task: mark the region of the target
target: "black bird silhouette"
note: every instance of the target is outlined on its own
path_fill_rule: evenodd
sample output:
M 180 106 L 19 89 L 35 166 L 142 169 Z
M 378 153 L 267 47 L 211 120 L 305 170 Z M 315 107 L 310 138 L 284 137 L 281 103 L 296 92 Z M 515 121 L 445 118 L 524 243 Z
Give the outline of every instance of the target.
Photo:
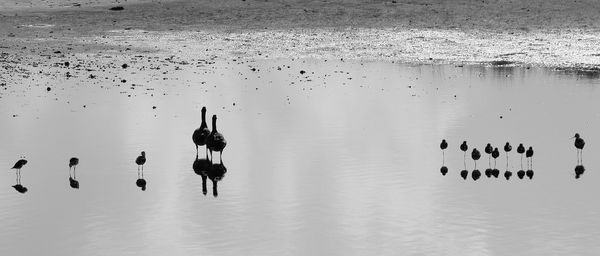
M 213 161 L 213 157 L 212 155 L 213 151 L 219 152 L 220 154 L 220 162 L 222 162 L 222 153 L 227 144 L 227 142 L 222 134 L 217 131 L 216 123 L 217 121 L 217 116 L 213 114 L 212 121 L 212 130 L 206 141 L 206 144 L 210 152 L 211 156 L 211 161 Z
M 489 179 L 492 175 L 491 160 L 492 156 L 491 155 L 493 151 L 493 148 L 490 143 L 487 143 L 487 144 L 484 150 L 485 153 L 488 154 L 488 167 L 485 171 L 485 174 Z
M 143 167 L 146 162 L 146 155 L 144 151 L 142 151 L 140 156 L 137 157 L 135 161 L 138 166 L 138 178 L 136 181 L 136 186 L 140 187 L 142 191 L 145 191 L 146 189 L 146 181 L 144 178 L 144 172 Z M 141 173 L 140 170 L 140 165 L 141 167 Z
M 211 168 L 211 164 L 207 154 L 205 159 L 199 159 L 197 154 L 196 158 L 193 164 L 193 169 L 196 174 L 201 176 L 202 180 L 202 184 L 203 194 L 206 195 L 207 193 L 207 188 L 206 183 L 208 175 L 209 169 Z
M 575 146 L 577 150 L 578 164 L 582 164 L 582 152 L 585 145 L 585 141 L 580 137 L 579 133 L 576 133 L 574 137 L 571 138 L 571 139 L 575 138 L 574 146 Z
M 480 159 L 481 155 L 479 151 L 475 148 L 474 148 L 471 155 L 473 160 L 474 160 L 475 166 L 475 168 L 472 173 L 472 177 L 475 181 L 479 179 L 481 175 L 481 173 L 478 169 L 477 170 L 476 161 Z
M 442 164 L 444 167 L 445 163 L 445 150 L 448 146 L 448 145 L 445 139 L 443 139 L 440 145 L 441 151 L 442 149 L 443 157 L 443 164 Z
M 206 115 L 206 107 L 203 107 L 201 111 L 202 113 L 202 118 L 200 127 L 193 132 L 192 139 L 195 145 L 196 145 L 197 155 L 198 153 L 198 147 L 204 145 L 206 145 L 206 140 L 209 135 L 210 135 L 211 131 L 209 130 L 205 119 Z M 206 152 L 208 152 L 208 147 L 206 147 Z
M 509 153 L 512 149 L 512 146 L 507 142 L 504 147 L 504 151 L 506 152 L 506 157 L 507 161 L 506 170 L 504 175 L 507 180 L 509 180 L 512 175 L 512 173 L 513 172 L 509 171 Z
M 525 175 L 525 171 L 523 170 L 519 170 L 517 173 L 517 175 L 519 179 L 523 179 L 523 178 Z
M 526 152 L 526 157 L 528 161 L 527 160 L 528 164 L 528 169 L 533 169 L 532 165 L 533 159 L 534 151 L 532 147 L 529 147 L 527 151 Z
M 524 152 L 525 154 L 525 149 L 522 143 L 521 142 L 517 148 L 517 154 L 518 152 L 521 156 L 521 169 L 523 169 L 522 163 L 523 157 Z
M 21 183 L 21 172 L 20 172 L 22 167 L 28 163 L 28 161 L 24 159 L 21 159 L 17 161 L 11 169 L 15 169 L 16 170 L 17 180 L 17 185 L 20 185 Z
M 494 167 L 492 171 L 492 175 L 496 178 L 498 178 L 500 172 L 498 168 L 497 170 L 497 162 L 496 160 L 500 155 L 498 148 L 494 148 L 494 149 L 491 155 L 494 159 Z
M 468 149 L 468 146 L 466 141 L 462 141 L 464 142 L 460 145 L 460 150 L 464 152 L 464 167 L 465 171 L 467 169 L 466 166 L 466 153 Z
M 223 179 L 226 172 L 227 172 L 227 168 L 224 165 L 222 161 L 218 164 L 212 164 L 208 172 L 208 178 L 212 181 L 213 185 L 213 196 L 216 197 L 218 196 L 217 183 Z
M 144 151 L 142 151 L 140 156 L 137 157 L 135 161 L 138 166 L 138 173 L 141 165 L 141 169 L 143 172 L 143 166 L 146 162 L 146 155 Z

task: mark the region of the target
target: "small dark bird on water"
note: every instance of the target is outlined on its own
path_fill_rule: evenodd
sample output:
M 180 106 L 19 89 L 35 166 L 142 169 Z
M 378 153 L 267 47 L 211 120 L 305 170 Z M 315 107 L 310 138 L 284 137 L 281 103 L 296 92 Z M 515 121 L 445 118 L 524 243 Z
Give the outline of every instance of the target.
M 75 168 L 79 163 L 79 159 L 75 157 L 72 157 L 69 162 L 69 168 L 74 168 L 75 170 Z
M 461 177 L 465 180 L 467 179 L 468 175 L 468 171 L 466 170 L 462 170 L 460 173 Z
M 481 172 L 477 169 L 476 162 L 476 161 L 480 159 L 481 155 L 479 151 L 475 148 L 472 151 L 472 160 L 473 158 L 475 165 L 474 163 L 475 168 L 472 173 L 472 177 L 475 181 L 479 179 L 481 175 Z
M 446 164 L 445 163 L 445 150 L 448 146 L 448 145 L 445 139 L 443 139 L 440 145 L 440 147 L 443 153 L 443 163 L 442 165 Z
M 512 146 L 507 142 L 504 147 L 504 151 L 506 152 L 507 161 L 506 170 L 504 175 L 507 180 L 509 180 L 512 175 L 512 172 L 509 171 L 509 152 L 512 150 Z
M 488 161 L 489 167 L 491 170 L 491 160 L 492 156 L 491 155 L 493 151 L 493 148 L 490 143 L 487 143 L 486 148 L 485 146 L 484 151 L 487 155 L 488 153 L 488 159 L 489 157 Z
M 197 156 L 198 154 L 198 148 L 199 146 L 206 145 L 206 140 L 210 134 L 211 132 L 208 128 L 205 118 L 206 116 L 206 107 L 203 107 L 201 111 L 202 113 L 201 119 L 201 123 L 200 127 L 193 132 L 192 138 L 197 150 Z M 206 147 L 206 152 L 208 152 L 208 147 Z
M 146 162 L 146 155 L 144 151 L 142 151 L 140 156 L 137 157 L 135 161 L 138 166 L 138 172 L 140 168 L 141 165 L 141 169 L 143 172 L 143 166 Z
M 525 154 L 525 148 L 521 142 L 517 148 L 517 154 L 518 152 L 521 156 L 521 171 L 523 168 L 522 164 L 523 156 L 524 152 Z
M 24 159 L 21 159 L 17 161 L 12 168 L 13 169 L 19 170 L 25 165 L 29 162 L 28 161 Z
M 517 173 L 517 175 L 519 179 L 523 179 L 523 178 L 525 175 L 525 171 L 523 170 L 519 170 Z
M 462 141 L 464 142 L 460 145 L 460 150 L 464 152 L 464 168 L 466 171 L 466 153 L 468 149 L 468 146 L 466 141 Z
M 500 172 L 498 168 L 497 170 L 497 164 L 496 160 L 500 155 L 498 148 L 494 148 L 494 149 L 491 154 L 494 159 L 494 168 L 492 170 L 492 175 L 496 178 L 498 178 Z
M 217 130 L 216 121 L 217 123 L 217 116 L 213 114 L 212 121 L 212 131 L 208 137 L 207 136 L 206 144 L 210 152 L 211 157 L 211 161 L 214 162 L 212 154 L 214 150 L 215 151 L 220 153 L 220 161 L 222 164 L 222 153 L 227 144 L 227 142 L 223 134 L 219 133 Z
M 575 138 L 574 145 L 575 146 L 577 150 L 578 164 L 582 163 L 582 152 L 585 145 L 585 141 L 580 137 L 579 133 L 576 133 L 574 137 L 571 138 L 571 139 Z
M 17 161 L 11 169 L 15 169 L 16 171 L 16 177 L 17 175 L 16 181 L 19 186 L 21 182 L 21 174 L 20 172 L 22 167 L 28 163 L 28 161 L 24 159 L 21 159 Z
M 534 151 L 532 147 L 531 148 L 530 146 L 526 152 L 526 157 L 528 161 L 527 160 L 528 164 L 528 169 L 531 170 L 533 169 L 532 166 Z

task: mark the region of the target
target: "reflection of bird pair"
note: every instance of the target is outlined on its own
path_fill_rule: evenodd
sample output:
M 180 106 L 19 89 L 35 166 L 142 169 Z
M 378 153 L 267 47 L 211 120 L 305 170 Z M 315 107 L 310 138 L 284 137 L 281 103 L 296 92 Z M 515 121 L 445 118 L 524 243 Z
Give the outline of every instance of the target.
M 227 143 L 223 134 L 219 133 L 216 126 L 217 116 L 213 114 L 212 121 L 212 131 L 209 130 L 206 121 L 206 107 L 202 107 L 202 122 L 200 127 L 193 132 L 192 139 L 196 146 L 197 154 L 198 156 L 198 147 L 204 145 L 206 146 L 206 150 L 210 152 L 210 158 L 212 162 L 213 160 L 212 152 L 215 151 L 220 153 L 220 160 L 222 163 L 222 153 Z
M 218 195 L 217 184 L 224 176 L 227 170 L 222 161 L 217 164 L 212 164 L 208 157 L 204 159 L 199 159 L 197 155 L 193 164 L 193 168 L 194 172 L 202 177 L 202 184 L 203 194 L 206 195 L 207 193 L 207 187 L 206 182 L 207 178 L 211 180 L 213 184 L 213 196 L 217 197 Z

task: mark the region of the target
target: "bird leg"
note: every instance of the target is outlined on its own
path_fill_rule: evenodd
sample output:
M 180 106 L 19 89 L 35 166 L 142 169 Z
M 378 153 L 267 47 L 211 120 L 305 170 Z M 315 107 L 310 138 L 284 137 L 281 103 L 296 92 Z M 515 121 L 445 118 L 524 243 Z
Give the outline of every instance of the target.
M 522 164 L 523 153 L 522 155 L 521 153 L 521 169 L 523 169 Z
M 222 166 L 222 150 L 220 153 L 220 163 Z

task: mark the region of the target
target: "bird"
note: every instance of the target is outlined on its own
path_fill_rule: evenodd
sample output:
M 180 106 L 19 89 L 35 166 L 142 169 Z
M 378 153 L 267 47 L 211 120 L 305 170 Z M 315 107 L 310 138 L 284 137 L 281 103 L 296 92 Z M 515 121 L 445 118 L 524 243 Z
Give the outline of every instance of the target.
M 445 139 L 443 139 L 440 145 L 440 147 L 443 153 L 443 166 L 445 162 L 445 150 L 448 146 L 448 145 Z
M 143 165 L 145 164 L 146 160 L 146 155 L 144 151 L 142 151 L 140 156 L 137 157 L 135 161 L 138 166 L 138 172 L 140 169 L 140 165 L 141 167 L 142 172 L 143 170 Z
M 575 138 L 574 145 L 576 148 L 577 149 L 578 163 L 582 163 L 582 152 L 585 145 L 585 141 L 580 137 L 579 133 L 576 133 L 574 137 L 570 138 L 572 139 Z
M 223 134 L 219 133 L 217 130 L 216 124 L 217 120 L 217 116 L 213 114 L 212 121 L 212 130 L 210 134 L 207 138 L 206 140 L 206 144 L 210 152 L 211 157 L 211 161 L 213 160 L 213 156 L 212 155 L 213 151 L 216 151 L 220 153 L 220 161 L 222 164 L 222 153 L 227 144 L 227 142 Z
M 209 135 L 210 135 L 211 131 L 209 130 L 205 119 L 206 115 L 206 107 L 203 107 L 201 111 L 202 115 L 202 121 L 200 127 L 193 132 L 192 139 L 195 145 L 196 145 L 197 155 L 198 153 L 198 147 L 201 146 L 206 145 L 206 140 Z M 207 153 L 208 152 L 208 148 L 206 148 Z
M 75 171 L 76 167 L 79 163 L 79 159 L 75 157 L 71 157 L 73 158 L 70 158 L 69 163 L 69 167 L 70 169 L 73 168 L 73 171 L 75 177 Z
M 488 163 L 489 167 L 485 170 L 485 174 L 489 179 L 492 175 L 491 160 L 492 156 L 491 155 L 493 151 L 493 148 L 490 143 L 487 143 L 484 150 L 485 153 L 488 154 Z
M 442 166 L 440 169 L 440 171 L 444 177 L 447 173 L 448 171 L 448 168 L 445 166 Z
M 472 177 L 474 181 L 478 180 L 481 175 L 480 171 L 477 169 L 476 165 L 476 161 L 480 159 L 481 155 L 479 151 L 475 148 L 474 148 L 471 155 L 473 160 L 474 160 L 475 164 L 475 168 L 473 172 L 472 173 Z
M 523 157 L 523 153 L 525 153 L 525 148 L 521 142 L 517 148 L 517 154 L 518 152 L 521 156 L 521 169 L 523 169 L 522 164 Z
M 145 191 L 146 189 L 146 185 L 147 183 L 145 179 L 143 178 L 138 178 L 136 181 L 136 186 L 140 188 L 141 188 L 142 191 Z
M 582 165 L 577 165 L 575 168 L 575 178 L 578 179 L 579 179 L 581 175 L 585 172 L 585 167 Z
M 492 152 L 492 156 L 494 159 L 494 167 L 492 171 L 492 175 L 496 178 L 498 178 L 499 174 L 500 171 L 497 169 L 496 164 L 497 164 L 496 160 L 500 155 L 498 148 L 494 148 L 494 150 Z
M 526 157 L 528 160 L 528 169 L 533 169 L 532 167 L 532 163 L 533 159 L 532 158 L 534 154 L 534 151 L 532 147 L 530 146 L 526 152 Z
M 21 159 L 17 161 L 11 169 L 16 169 L 17 180 L 17 184 L 20 184 L 20 178 L 21 176 L 20 171 L 22 167 L 28 163 L 28 161 L 24 159 Z
M 504 151 L 506 152 L 507 162 L 507 169 L 508 171 L 509 162 L 509 158 L 508 160 L 509 154 L 509 153 L 512 149 L 512 146 L 508 143 L 510 142 L 507 142 L 504 147 Z
M 464 142 L 460 145 L 460 149 L 464 152 L 464 168 L 466 171 L 466 151 L 468 150 L 468 146 L 466 141 L 462 141 Z
M 517 175 L 519 179 L 523 179 L 523 178 L 525 175 L 525 171 L 521 169 L 521 171 L 520 169 L 517 173 Z

